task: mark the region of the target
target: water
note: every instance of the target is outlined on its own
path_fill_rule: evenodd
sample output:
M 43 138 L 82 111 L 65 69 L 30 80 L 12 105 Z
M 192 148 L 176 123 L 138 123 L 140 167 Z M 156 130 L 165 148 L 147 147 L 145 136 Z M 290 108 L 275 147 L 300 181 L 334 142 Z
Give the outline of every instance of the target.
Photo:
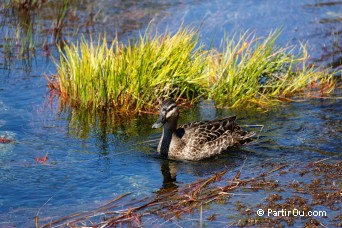
M 151 125 L 157 116 L 141 116 L 114 126 L 78 124 L 73 121 L 75 114 L 59 112 L 58 102 L 50 103 L 48 90 L 44 76 L 56 73 L 53 57 L 57 55 L 56 47 L 49 44 L 49 56 L 39 42 L 46 36 L 36 31 L 37 48 L 28 52 L 29 58 L 18 57 L 21 47 L 16 45 L 9 54 L 5 50 L 5 33 L 1 36 L 0 79 L 0 136 L 5 135 L 9 138 L 14 139 L 16 143 L 0 144 L 0 226 L 34 227 L 34 218 L 38 212 L 44 222 L 84 210 L 90 210 L 126 192 L 132 192 L 132 198 L 140 198 L 152 195 L 162 187 L 166 177 L 161 171 L 171 164 L 160 159 L 155 153 L 157 142 L 153 141 L 160 136 L 160 130 L 152 130 Z M 290 41 L 294 44 L 301 40 L 308 40 L 313 59 L 322 64 L 331 64 L 337 67 L 341 65 L 341 30 L 342 4 L 338 2 L 329 4 L 329 1 L 281 1 L 275 5 L 273 1 L 264 1 L 260 4 L 253 1 L 210 1 L 173 1 L 133 3 L 114 8 L 112 1 L 102 1 L 95 5 L 87 4 L 80 8 L 80 21 L 87 21 L 87 17 L 92 10 L 103 9 L 91 26 L 79 26 L 79 33 L 94 33 L 106 31 L 109 36 L 114 36 L 117 31 L 121 39 L 135 35 L 146 27 L 151 19 L 156 18 L 155 23 L 160 30 L 167 28 L 176 29 L 181 24 L 197 26 L 204 22 L 201 28 L 201 34 L 204 41 L 219 46 L 225 31 L 229 34 L 235 31 L 255 30 L 258 35 L 265 35 L 276 28 L 283 27 L 283 33 L 279 42 L 284 43 Z M 309 100 L 296 103 L 287 103 L 272 109 L 267 114 L 250 110 L 238 112 L 225 109 L 215 109 L 211 102 L 203 102 L 197 107 L 182 111 L 180 123 L 237 114 L 240 118 L 239 123 L 264 125 L 258 143 L 233 151 L 218 158 L 199 162 L 172 162 L 172 167 L 177 170 L 175 185 L 181 186 L 229 167 L 233 174 L 243 166 L 245 173 L 254 174 L 266 160 L 291 164 L 304 164 L 322 159 L 341 160 L 341 123 L 342 101 L 338 98 Z M 6 14 L 2 9 L 1 20 L 6 22 L 2 27 L 2 31 L 11 30 L 15 16 Z M 68 25 L 64 30 L 64 39 L 71 42 L 76 39 L 73 33 L 75 25 Z M 48 28 L 53 20 L 44 14 L 33 23 L 46 23 Z M 46 164 L 36 163 L 35 158 L 47 155 L 48 159 Z M 211 209 L 219 211 L 234 207 L 218 205 Z M 257 201 L 265 197 L 259 193 L 250 198 Z M 226 224 L 233 221 L 224 217 Z M 47 43 L 54 39 L 48 35 Z M 340 90 L 337 90 L 335 96 L 340 96 Z M 247 199 L 236 196 L 242 201 Z

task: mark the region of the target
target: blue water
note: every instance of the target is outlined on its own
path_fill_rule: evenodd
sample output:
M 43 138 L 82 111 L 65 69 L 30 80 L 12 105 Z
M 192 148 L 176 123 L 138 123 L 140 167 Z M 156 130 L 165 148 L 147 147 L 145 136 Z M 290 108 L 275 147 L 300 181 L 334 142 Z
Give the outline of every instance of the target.
M 0 70 L 0 135 L 16 140 L 13 144 L 0 144 L 0 226 L 33 227 L 37 212 L 44 222 L 77 212 L 92 209 L 126 192 L 132 192 L 132 197 L 138 198 L 151 195 L 163 187 L 163 176 L 160 168 L 165 164 L 155 153 L 160 130 L 152 130 L 151 125 L 157 116 L 140 116 L 112 127 L 102 128 L 92 125 L 74 124 L 73 114 L 61 111 L 57 100 L 50 102 L 49 93 L 44 76 L 56 73 L 54 58 L 57 52 L 54 46 L 50 45 L 51 55 L 46 56 L 40 46 L 27 58 L 9 58 L 4 52 L 4 35 L 1 39 Z M 119 31 L 122 39 L 128 36 L 133 36 L 145 28 L 151 19 L 156 18 L 155 22 L 158 29 L 177 29 L 182 22 L 186 25 L 198 26 L 202 21 L 201 34 L 204 41 L 219 46 L 225 31 L 228 35 L 236 31 L 254 30 L 257 35 L 266 35 L 272 30 L 282 27 L 283 33 L 279 42 L 296 44 L 301 40 L 308 40 L 310 52 L 315 60 L 323 64 L 338 64 L 342 52 L 334 51 L 339 50 L 342 41 L 339 36 L 342 26 L 334 20 L 342 17 L 342 4 L 338 3 L 330 5 L 314 5 L 330 1 L 281 1 L 275 5 L 273 1 L 256 2 L 252 1 L 174 1 L 164 1 L 163 3 L 129 4 L 120 10 L 110 8 L 114 3 L 110 1 L 100 3 L 95 7 L 103 7 L 100 16 L 108 15 L 107 22 L 97 22 L 92 28 L 94 33 L 106 30 L 110 36 L 115 34 L 115 29 Z M 180 186 L 229 167 L 234 171 L 239 170 L 245 160 L 244 171 L 254 173 L 264 161 L 270 159 L 275 162 L 304 163 L 325 158 L 341 159 L 342 105 L 341 98 L 307 100 L 296 103 L 287 103 L 274 108 L 265 113 L 248 110 L 239 112 L 225 109 L 215 109 L 211 101 L 203 102 L 197 107 L 181 111 L 181 123 L 236 114 L 240 117 L 239 123 L 243 125 L 255 124 L 264 125 L 258 142 L 215 159 L 199 162 L 175 162 L 171 165 L 176 169 L 177 176 L 175 184 Z M 45 164 L 35 162 L 35 157 L 44 157 L 47 153 L 49 158 Z M 70 35 L 71 27 L 65 32 L 68 42 L 77 39 Z M 0 16 L 3 21 L 9 20 L 2 11 Z M 1 31 L 11 29 L 4 24 Z M 112 18 L 121 18 L 116 25 Z M 39 18 L 49 24 L 49 18 Z M 86 32 L 84 27 L 80 27 L 80 33 Z M 340 97 L 340 90 L 337 90 L 335 96 Z M 254 195 L 258 200 L 261 195 Z M 87 14 L 85 9 L 82 13 Z

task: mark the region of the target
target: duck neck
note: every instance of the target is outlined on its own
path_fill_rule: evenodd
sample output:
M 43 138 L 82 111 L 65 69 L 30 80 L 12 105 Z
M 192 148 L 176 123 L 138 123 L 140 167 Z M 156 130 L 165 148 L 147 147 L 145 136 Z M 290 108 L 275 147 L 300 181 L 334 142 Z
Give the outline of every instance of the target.
M 170 119 L 166 124 L 165 122 L 163 129 L 163 134 L 160 143 L 160 152 L 161 156 L 167 158 L 168 156 L 169 149 L 173 136 L 173 135 L 177 128 L 177 119 Z

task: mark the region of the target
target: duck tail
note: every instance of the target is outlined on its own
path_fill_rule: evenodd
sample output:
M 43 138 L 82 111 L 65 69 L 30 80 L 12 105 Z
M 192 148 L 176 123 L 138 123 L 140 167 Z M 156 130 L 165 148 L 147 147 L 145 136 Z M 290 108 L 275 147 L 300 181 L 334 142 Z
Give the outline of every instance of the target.
M 242 131 L 242 135 L 241 133 L 239 142 L 241 146 L 242 145 L 248 144 L 248 143 L 253 141 L 253 137 L 257 134 L 254 132 L 252 132 Z

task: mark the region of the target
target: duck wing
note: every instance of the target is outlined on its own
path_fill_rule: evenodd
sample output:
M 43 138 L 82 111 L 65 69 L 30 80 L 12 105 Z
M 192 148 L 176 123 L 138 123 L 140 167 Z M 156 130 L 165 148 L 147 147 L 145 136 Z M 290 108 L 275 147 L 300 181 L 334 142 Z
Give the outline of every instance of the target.
M 193 141 L 194 144 L 200 145 L 214 140 L 218 138 L 228 131 L 233 132 L 235 128 L 235 123 L 236 116 L 232 116 L 221 119 L 212 120 L 204 121 L 199 121 L 186 124 L 177 129 L 176 134 L 185 141 Z

